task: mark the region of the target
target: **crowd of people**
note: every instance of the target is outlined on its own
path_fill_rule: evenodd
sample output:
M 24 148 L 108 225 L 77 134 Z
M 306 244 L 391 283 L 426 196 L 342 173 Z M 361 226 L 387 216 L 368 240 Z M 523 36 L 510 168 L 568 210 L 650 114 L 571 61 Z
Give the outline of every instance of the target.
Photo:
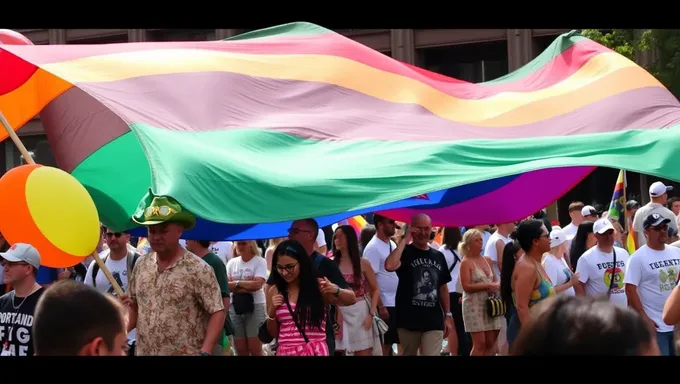
M 321 229 L 313 218 L 293 221 L 286 238 L 270 239 L 265 245 L 256 241 L 215 242 L 206 240 L 181 240 L 184 231 L 195 226 L 195 217 L 170 197 L 157 196 L 132 219 L 149 230 L 144 242 L 102 226 L 102 262 L 124 294 L 120 295 L 95 260 L 87 260 L 75 267 L 57 271 L 41 265 L 39 252 L 30 244 L 9 244 L 0 238 L 5 293 L 0 299 L 0 337 L 3 355 L 45 355 L 346 356 L 525 355 L 572 354 L 675 355 L 674 326 L 680 319 L 680 294 L 677 287 L 680 271 L 680 244 L 677 240 L 677 214 L 672 211 L 680 200 L 668 201 L 670 188 L 655 182 L 650 189 L 651 202 L 643 207 L 633 201 L 626 205 L 626 217 L 638 237 L 639 248 L 627 250 L 623 227 L 593 207 L 576 201 L 569 206 L 571 222 L 563 228 L 549 222 L 541 213 L 517 222 L 464 228 L 453 227 L 435 228 L 427 214 L 417 214 L 406 224 L 374 213 L 359 234 L 350 224 Z M 47 270 L 52 280 L 44 283 Z

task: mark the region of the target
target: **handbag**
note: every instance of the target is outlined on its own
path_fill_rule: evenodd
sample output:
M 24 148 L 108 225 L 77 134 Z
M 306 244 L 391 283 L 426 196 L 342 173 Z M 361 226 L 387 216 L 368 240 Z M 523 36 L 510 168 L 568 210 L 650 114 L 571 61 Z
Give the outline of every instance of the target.
M 232 303 L 235 313 L 238 315 L 248 314 L 254 312 L 254 296 L 250 293 L 234 293 L 232 296 Z
M 486 306 L 488 316 L 493 318 L 498 317 L 504 316 L 507 310 L 505 302 L 497 295 L 492 295 L 487 298 Z M 493 271 L 493 269 L 486 259 L 484 259 L 487 264 L 491 270 L 495 281 L 495 274 Z
M 383 340 L 384 336 L 390 327 L 385 323 L 386 322 L 374 313 L 373 317 L 374 325 L 377 329 L 379 333 L 381 341 Z M 371 306 L 371 302 L 368 295 L 364 295 L 364 300 L 367 304 L 369 309 L 369 314 L 370 312 Z
M 505 315 L 507 309 L 505 304 L 502 299 L 495 296 L 487 298 L 487 312 L 488 316 L 493 317 L 499 317 Z
M 263 344 L 267 344 L 271 343 L 274 339 L 274 338 L 269 332 L 267 326 L 267 319 L 260 324 L 260 325 L 258 329 L 258 338 Z

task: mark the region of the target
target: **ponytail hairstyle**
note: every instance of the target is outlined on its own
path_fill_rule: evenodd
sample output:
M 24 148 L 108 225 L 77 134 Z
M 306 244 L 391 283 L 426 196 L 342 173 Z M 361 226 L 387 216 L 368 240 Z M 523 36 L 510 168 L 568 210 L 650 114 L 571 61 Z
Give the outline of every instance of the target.
M 501 299 L 508 308 L 512 303 L 512 287 L 511 283 L 515 265 L 516 263 L 515 256 L 521 249 L 518 241 L 516 240 L 517 236 L 517 232 L 513 231 L 509 237 L 513 240 L 506 244 L 503 250 L 502 263 L 500 282 L 500 289 Z
M 507 244 L 504 248 L 501 275 L 501 286 L 500 288 L 502 300 L 509 306 L 512 301 L 512 290 L 511 286 L 512 278 L 516 262 L 515 255 L 521 248 L 528 254 L 534 245 L 534 240 L 539 239 L 542 234 L 542 229 L 544 225 L 541 220 L 534 219 L 530 219 L 521 222 L 510 236 L 513 241 Z
M 462 239 L 458 244 L 458 253 L 464 258 L 468 251 L 469 244 L 476 235 L 483 239 L 483 236 L 481 231 L 475 228 L 470 228 L 463 234 Z

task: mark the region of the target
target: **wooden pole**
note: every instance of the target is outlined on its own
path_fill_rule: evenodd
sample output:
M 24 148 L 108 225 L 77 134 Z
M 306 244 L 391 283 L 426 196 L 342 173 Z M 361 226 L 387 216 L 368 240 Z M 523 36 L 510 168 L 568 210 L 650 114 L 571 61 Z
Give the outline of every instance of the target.
M 10 138 L 19 150 L 22 156 L 25 160 L 27 164 L 36 164 L 29 152 L 26 148 L 1 111 L 0 112 L 0 122 Z M 113 288 L 120 297 L 124 294 L 123 290 L 113 277 L 110 272 L 95 250 L 92 255 L 99 267 L 104 273 Z

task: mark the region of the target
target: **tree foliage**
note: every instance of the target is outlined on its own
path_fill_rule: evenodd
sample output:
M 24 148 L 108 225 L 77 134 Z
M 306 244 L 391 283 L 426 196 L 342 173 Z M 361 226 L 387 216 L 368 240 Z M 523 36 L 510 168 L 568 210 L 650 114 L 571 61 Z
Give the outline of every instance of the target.
M 634 61 L 638 52 L 643 52 L 654 50 L 653 60 L 651 64 L 644 67 L 669 89 L 676 97 L 680 96 L 680 29 L 649 29 L 645 30 L 625 29 L 600 30 L 595 29 L 583 29 L 580 34 L 603 45 Z

